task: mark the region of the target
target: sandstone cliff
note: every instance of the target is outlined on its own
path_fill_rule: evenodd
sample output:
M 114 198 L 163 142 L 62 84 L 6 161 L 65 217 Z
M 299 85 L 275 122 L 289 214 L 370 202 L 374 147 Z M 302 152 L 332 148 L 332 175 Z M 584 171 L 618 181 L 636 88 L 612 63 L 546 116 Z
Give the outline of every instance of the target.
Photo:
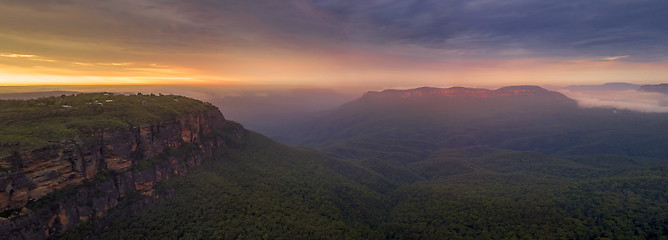
M 459 97 L 488 98 L 508 97 L 517 96 L 539 96 L 564 97 L 564 95 L 557 92 L 549 91 L 540 87 L 525 85 L 523 86 L 511 86 L 500 88 L 495 90 L 491 90 L 479 88 L 469 88 L 459 87 L 443 88 L 423 87 L 414 89 L 402 90 L 397 90 L 391 89 L 378 92 L 374 91 L 370 91 L 364 94 L 363 98 L 409 98 L 432 97 L 444 97 L 448 98 Z
M 110 130 L 96 130 L 88 132 L 77 138 L 55 141 L 50 146 L 0 157 L 0 167 L 14 170 L 0 174 L 0 208 L 3 213 L 0 223 L 0 239 L 45 239 L 54 234 L 73 228 L 86 221 L 102 217 L 125 200 L 139 194 L 151 196 L 129 207 L 141 206 L 160 197 L 153 193 L 154 182 L 187 173 L 190 168 L 201 165 L 203 160 L 211 156 L 214 150 L 229 147 L 229 138 L 243 138 L 244 130 L 235 123 L 227 122 L 217 108 L 195 114 L 191 114 L 149 125 Z

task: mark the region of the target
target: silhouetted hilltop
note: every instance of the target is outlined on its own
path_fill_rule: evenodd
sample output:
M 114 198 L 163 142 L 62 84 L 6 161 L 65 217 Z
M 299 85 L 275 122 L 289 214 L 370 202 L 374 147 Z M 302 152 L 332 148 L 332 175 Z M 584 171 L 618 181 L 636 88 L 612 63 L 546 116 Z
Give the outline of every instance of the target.
M 611 83 L 607 83 L 600 85 L 571 85 L 565 88 L 569 90 L 580 91 L 617 91 L 634 90 L 638 90 L 639 87 L 641 87 L 640 85 L 622 82 L 615 82 Z
M 487 98 L 497 97 L 520 96 L 540 96 L 565 97 L 563 94 L 545 89 L 537 86 L 525 85 L 520 86 L 513 86 L 503 87 L 496 90 L 491 90 L 480 88 L 473 88 L 457 87 L 445 88 L 423 87 L 414 89 L 402 90 L 389 89 L 378 92 L 374 91 L 368 91 L 362 98 L 403 98 L 426 97 L 464 97 Z
M 668 94 L 668 84 L 664 83 L 663 84 L 651 85 L 645 85 L 641 86 L 638 90 L 640 91 L 647 92 L 656 92 L 666 94 Z

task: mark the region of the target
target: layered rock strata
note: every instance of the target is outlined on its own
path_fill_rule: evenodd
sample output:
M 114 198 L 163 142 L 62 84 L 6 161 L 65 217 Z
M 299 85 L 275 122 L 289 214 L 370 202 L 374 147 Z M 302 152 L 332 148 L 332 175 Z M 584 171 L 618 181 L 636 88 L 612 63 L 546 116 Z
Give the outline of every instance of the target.
M 104 216 L 109 210 L 116 207 L 127 198 L 139 194 L 147 196 L 143 201 L 152 201 L 160 197 L 154 193 L 153 185 L 158 181 L 179 175 L 184 175 L 193 167 L 198 166 L 217 149 L 226 147 L 226 143 L 219 133 L 231 123 L 225 121 L 221 113 L 216 109 L 196 114 L 188 115 L 154 124 L 123 129 L 91 131 L 77 138 L 54 142 L 51 146 L 20 153 L 16 153 L 0 158 L 0 167 L 14 170 L 0 174 L 0 207 L 4 216 L 0 220 L 0 239 L 43 239 L 76 226 L 83 222 Z M 225 133 L 237 138 L 243 138 L 243 128 L 233 129 L 231 133 Z

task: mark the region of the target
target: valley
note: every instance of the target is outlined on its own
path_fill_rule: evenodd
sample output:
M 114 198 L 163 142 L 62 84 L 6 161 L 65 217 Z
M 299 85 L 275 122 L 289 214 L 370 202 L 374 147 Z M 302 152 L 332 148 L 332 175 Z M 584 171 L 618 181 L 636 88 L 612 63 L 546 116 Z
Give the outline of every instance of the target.
M 138 1 L 12 0 L 0 3 L 0 240 L 190 240 L 219 239 L 502 240 L 668 240 L 668 23 L 668 1 L 655 0 L 525 1 L 455 0 L 289 0 L 142 0 Z
M 5 239 L 263 239 L 664 239 L 668 236 L 668 115 L 664 113 L 646 113 L 610 108 L 581 108 L 575 101 L 560 93 L 533 86 L 513 86 L 492 90 L 477 88 L 424 88 L 370 92 L 337 108 L 286 122 L 263 131 L 269 138 L 222 117 L 214 106 L 188 98 L 173 96 L 84 94 L 28 100 L 3 100 L 3 120 L 3 161 L 14 164 L 5 168 L 2 181 L 12 181 L 18 173 L 37 185 L 43 177 L 29 174 L 36 165 L 22 165 L 15 162 L 31 163 L 34 149 L 51 149 L 54 159 L 39 159 L 48 162 L 61 162 L 60 170 L 75 176 L 52 193 L 38 195 L 26 184 L 28 199 L 7 205 L 0 223 L 0 235 Z M 85 209 L 96 209 L 98 200 L 87 200 L 85 192 L 92 194 L 97 191 L 110 192 L 106 195 L 94 195 L 109 201 L 104 210 L 73 222 L 68 205 L 82 217 Z M 59 146 L 73 141 L 85 153 L 91 149 L 99 155 L 83 154 L 66 160 Z M 122 196 L 103 187 L 109 185 L 116 189 L 124 182 L 132 183 L 134 193 Z M 138 187 L 148 175 L 161 177 L 145 188 Z M 75 166 L 97 166 L 87 174 Z M 55 212 L 56 218 L 46 217 L 45 212 Z M 77 164 L 76 159 L 97 164 Z M 124 136 L 117 141 L 105 136 Z M 104 105 L 87 105 L 96 100 Z M 29 235 L 47 230 L 46 235 Z

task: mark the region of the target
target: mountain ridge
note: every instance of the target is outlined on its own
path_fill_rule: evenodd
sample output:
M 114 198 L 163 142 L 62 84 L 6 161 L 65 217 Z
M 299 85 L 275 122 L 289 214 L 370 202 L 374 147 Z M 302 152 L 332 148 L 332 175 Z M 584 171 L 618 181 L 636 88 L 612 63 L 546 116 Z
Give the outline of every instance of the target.
M 641 86 L 641 85 L 623 82 L 610 82 L 612 83 L 607 83 L 599 85 L 570 85 L 566 87 L 565 88 L 565 89 L 578 91 L 579 90 L 596 91 L 617 91 L 634 90 L 638 90 Z
M 54 239 L 365 239 L 531 239 L 542 236 L 546 239 L 592 239 L 609 237 L 655 239 L 668 233 L 665 214 L 668 184 L 665 170 L 667 115 L 643 114 L 607 109 L 580 109 L 565 97 L 528 86 L 512 86 L 495 90 L 494 97 L 420 97 L 373 101 L 354 101 L 307 124 L 300 123 L 287 131 L 303 131 L 302 144 L 322 143 L 314 149 L 285 146 L 233 123 L 215 121 L 224 119 L 215 107 L 172 96 L 139 96 L 119 97 L 100 95 L 96 98 L 101 105 L 94 104 L 90 98 L 70 102 L 68 97 L 29 102 L 36 111 L 24 116 L 4 112 L 5 124 L 25 128 L 15 136 L 28 133 L 31 128 L 20 123 L 39 123 L 55 131 L 61 128 L 89 129 L 78 133 L 104 131 L 99 146 L 86 147 L 87 140 L 77 144 L 85 150 L 55 151 L 56 161 L 47 159 L 43 162 L 77 165 L 77 154 L 100 148 L 104 164 L 84 164 L 122 170 L 98 175 L 84 187 L 62 192 L 25 211 L 30 218 L 0 219 L 0 239 L 41 239 L 54 233 Z M 169 156 L 154 155 L 160 148 L 140 143 L 174 144 L 173 140 L 185 147 L 165 151 Z M 9 159 L 7 171 L 15 172 L 35 162 Z M 20 154 L 28 142 L 11 140 L 4 144 Z M 193 108 L 210 114 L 174 122 L 165 120 L 197 113 Z M 74 124 L 74 120 L 115 109 L 101 119 L 90 119 Z M 134 194 L 126 194 L 126 200 L 117 200 L 121 189 L 135 189 Z M 99 214 L 105 215 L 82 225 L 76 220 Z M 63 116 L 65 121 L 43 121 L 42 116 Z M 40 134 L 43 139 L 61 139 L 70 135 L 53 135 L 47 138 Z M 209 129 L 208 121 L 225 125 Z M 36 177 L 58 177 L 48 171 Z M 158 112 L 140 117 L 144 109 Z M 154 98 L 159 104 L 144 108 Z M 439 91 L 433 88 L 423 88 L 418 91 Z M 6 102 L 20 106 L 25 102 Z M 10 211 L 4 215 L 24 214 Z
M 665 152 L 655 145 L 638 143 L 649 137 L 657 137 L 661 133 L 640 128 L 634 132 L 628 125 L 663 125 L 651 119 L 662 119 L 668 116 L 660 114 L 650 115 L 604 108 L 580 108 L 576 101 L 560 93 L 533 86 L 510 86 L 492 90 L 456 87 L 446 89 L 425 87 L 406 90 L 390 90 L 368 93 L 331 111 L 296 124 L 278 129 L 268 135 L 285 143 L 290 144 L 311 146 L 339 156 L 352 157 L 364 157 L 370 153 L 386 157 L 386 146 L 392 145 L 396 148 L 417 145 L 411 149 L 396 155 L 403 159 L 408 159 L 405 155 L 409 153 L 416 159 L 424 158 L 424 153 L 442 147 L 493 146 L 511 149 L 565 154 L 582 153 L 620 153 L 653 156 L 659 156 Z M 628 143 L 616 137 L 600 138 L 602 134 L 608 135 L 617 134 L 636 136 L 634 142 Z M 360 152 L 358 145 L 372 146 Z
M 390 97 L 408 98 L 415 97 L 466 97 L 489 98 L 497 97 L 520 96 L 561 96 L 566 97 L 563 94 L 545 89 L 541 87 L 532 85 L 518 85 L 516 86 L 508 86 L 499 88 L 495 90 L 491 90 L 483 88 L 478 88 L 456 87 L 444 88 L 430 87 L 426 86 L 413 89 L 400 90 L 394 89 L 390 89 L 379 91 L 367 91 L 361 98 Z
M 663 84 L 649 85 L 644 85 L 639 88 L 638 91 L 647 92 L 655 92 L 659 93 L 668 94 L 668 83 L 661 83 Z

